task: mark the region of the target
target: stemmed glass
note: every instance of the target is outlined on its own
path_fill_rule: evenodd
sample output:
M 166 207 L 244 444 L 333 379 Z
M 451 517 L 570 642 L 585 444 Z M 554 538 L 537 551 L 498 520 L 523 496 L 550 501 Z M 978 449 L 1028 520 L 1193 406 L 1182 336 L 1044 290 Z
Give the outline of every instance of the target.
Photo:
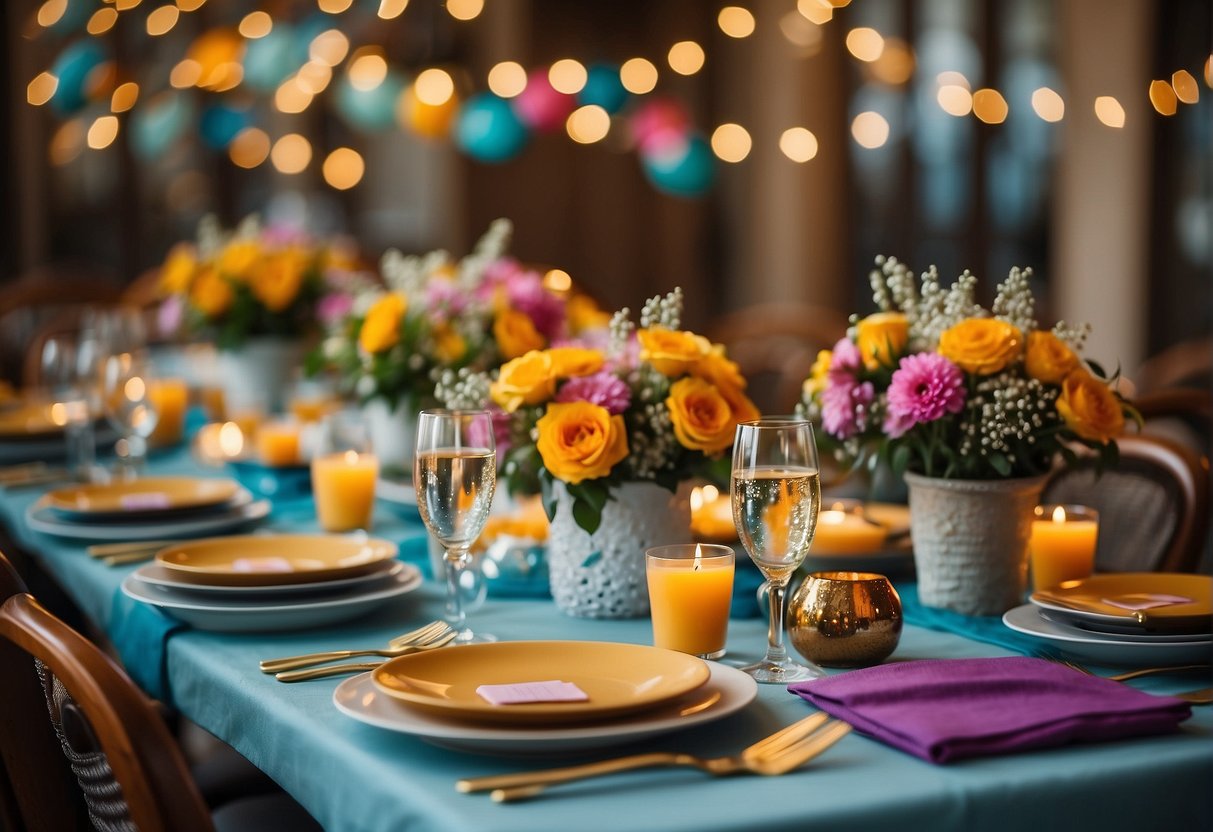
M 466 623 L 461 587 L 463 572 L 473 565 L 470 547 L 482 532 L 492 507 L 496 478 L 496 459 L 493 428 L 490 414 L 486 411 L 427 410 L 420 412 L 414 461 L 414 484 L 421 516 L 428 530 L 444 547 L 444 568 L 447 591 L 447 619 L 458 633 L 456 643 L 494 642 L 494 636 L 472 632 Z
M 770 617 L 767 652 L 763 660 L 742 669 L 761 683 L 788 683 L 825 676 L 824 671 L 812 663 L 801 664 L 791 659 L 784 644 L 784 616 L 786 591 L 792 575 L 805 559 L 814 535 L 821 499 L 818 461 L 812 425 L 808 421 L 786 416 L 739 423 L 733 449 L 731 497 L 734 521 L 745 549 L 767 580 Z
M 102 364 L 101 391 L 105 414 L 111 425 L 122 437 L 116 445 L 118 464 L 115 472 L 118 479 L 132 479 L 137 477 L 145 462 L 148 440 L 157 425 L 158 414 L 150 394 L 152 374 L 148 360 L 139 353 L 123 352 L 106 357 Z

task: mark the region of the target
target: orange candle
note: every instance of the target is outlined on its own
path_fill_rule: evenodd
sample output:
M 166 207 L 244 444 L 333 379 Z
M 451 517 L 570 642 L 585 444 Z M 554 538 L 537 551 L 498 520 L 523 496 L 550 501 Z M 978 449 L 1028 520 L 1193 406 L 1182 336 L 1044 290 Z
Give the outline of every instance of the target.
M 323 397 L 296 397 L 291 399 L 289 403 L 289 410 L 294 417 L 303 422 L 315 422 L 320 420 L 326 415 L 339 407 L 341 403 L 328 395 Z
M 318 457 L 312 461 L 311 471 L 313 490 L 319 523 L 328 532 L 340 532 L 370 528 L 374 503 L 375 485 L 378 473 L 378 460 L 373 454 L 346 451 Z
M 646 551 L 646 571 L 655 646 L 713 659 L 724 656 L 734 574 L 734 551 L 728 546 L 705 544 L 680 544 L 653 548 Z
M 811 554 L 860 554 L 878 551 L 884 543 L 887 536 L 887 528 L 870 522 L 858 514 L 842 510 L 831 509 L 820 512 L 811 550 Z
M 1098 531 L 1098 516 L 1094 510 L 1085 506 L 1038 506 L 1029 542 L 1030 560 L 1034 588 L 1039 589 L 1056 586 L 1065 581 L 1089 577 L 1093 573 Z
M 197 400 L 206 412 L 209 419 L 215 421 L 223 421 L 226 417 L 225 397 L 223 388 L 216 386 L 203 386 L 196 391 Z
M 185 416 L 189 399 L 189 390 L 184 380 L 176 378 L 152 380 L 148 385 L 148 398 L 157 414 L 156 425 L 148 441 L 153 445 L 161 446 L 175 444 L 181 441 L 183 435 Z
M 707 485 L 700 488 L 694 488 L 691 494 L 690 501 L 692 515 L 691 528 L 695 536 L 701 539 L 723 542 L 735 542 L 738 536 L 732 513 L 731 499 L 728 494 L 721 495 L 714 485 Z
M 269 466 L 285 466 L 297 464 L 300 459 L 300 429 L 297 424 L 290 422 L 272 422 L 260 425 L 256 433 L 257 455 L 263 463 Z

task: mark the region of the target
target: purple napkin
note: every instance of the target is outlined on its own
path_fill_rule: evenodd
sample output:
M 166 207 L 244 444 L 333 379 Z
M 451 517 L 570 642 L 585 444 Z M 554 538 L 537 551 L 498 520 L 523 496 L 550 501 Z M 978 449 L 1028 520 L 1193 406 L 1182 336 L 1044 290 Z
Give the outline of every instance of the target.
M 1046 660 L 1024 657 L 912 661 L 887 664 L 788 686 L 788 690 L 866 734 L 906 752 L 935 763 L 1076 743 L 1172 732 L 1191 714 L 1190 704 L 1178 699 L 1147 694 L 1120 683 L 1090 676 Z

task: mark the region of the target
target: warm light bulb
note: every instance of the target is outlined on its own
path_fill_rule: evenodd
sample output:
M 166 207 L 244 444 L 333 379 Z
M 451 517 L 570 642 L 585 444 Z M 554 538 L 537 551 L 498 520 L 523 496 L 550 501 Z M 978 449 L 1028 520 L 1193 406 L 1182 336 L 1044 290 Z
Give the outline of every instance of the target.
M 1056 122 L 1061 120 L 1064 116 L 1065 107 L 1063 98 L 1055 91 L 1047 87 L 1041 87 L 1033 92 L 1031 102 L 1034 110 L 1041 119 L 1047 122 Z
M 454 93 L 454 82 L 450 74 L 444 70 L 436 68 L 431 68 L 423 71 L 418 75 L 414 83 L 414 93 L 418 101 L 424 104 L 432 106 L 439 106 L 447 102 Z
M 1125 121 L 1125 112 L 1119 101 L 1114 96 L 1100 96 L 1095 99 L 1094 108 L 1096 116 L 1100 122 L 1109 127 L 1116 128 L 1123 128 Z
M 738 124 L 732 123 L 726 123 L 716 128 L 711 137 L 711 147 L 716 156 L 723 161 L 731 163 L 737 163 L 742 161 L 748 156 L 752 146 L 751 136 L 745 128 Z
M 363 177 L 365 170 L 365 164 L 361 155 L 351 148 L 342 147 L 334 150 L 326 158 L 322 167 L 322 174 L 327 184 L 338 190 L 346 190 L 355 186 Z
M 746 8 L 735 6 L 726 6 L 719 12 L 717 22 L 722 32 L 727 36 L 738 39 L 747 37 L 753 33 L 756 27 L 755 19 L 752 13 Z
M 548 71 L 549 82 L 555 91 L 566 94 L 576 94 L 582 90 L 587 82 L 588 74 L 584 66 L 579 62 L 573 59 L 562 59 L 553 63 Z
M 300 134 L 287 134 L 279 139 L 273 146 L 271 153 L 271 161 L 276 169 L 284 174 L 297 174 L 306 169 L 311 160 L 312 150 L 310 142 Z
M 693 75 L 701 70 L 705 62 L 705 52 L 697 42 L 687 40 L 676 43 L 670 48 L 667 58 L 671 69 L 682 75 Z
M 247 39 L 258 39 L 266 36 L 272 31 L 273 21 L 269 14 L 263 11 L 255 11 L 246 15 L 241 21 L 238 27 L 239 33 Z
M 620 80 L 625 89 L 634 94 L 641 95 L 651 92 L 656 86 L 658 79 L 658 71 L 655 65 L 647 59 L 637 57 L 625 61 L 620 70 Z
M 853 120 L 851 130 L 852 136 L 859 145 L 868 149 L 875 149 L 881 147 L 887 142 L 890 131 L 889 125 L 886 119 L 878 113 L 873 111 L 860 112 Z
M 780 138 L 779 145 L 781 151 L 791 160 L 798 163 L 806 163 L 815 157 L 818 151 L 818 142 L 814 134 L 804 127 L 793 127 L 784 131 Z
M 487 80 L 489 88 L 492 92 L 502 98 L 512 98 L 522 93 L 527 83 L 527 74 L 525 68 L 520 64 L 511 60 L 494 65 L 489 72 Z

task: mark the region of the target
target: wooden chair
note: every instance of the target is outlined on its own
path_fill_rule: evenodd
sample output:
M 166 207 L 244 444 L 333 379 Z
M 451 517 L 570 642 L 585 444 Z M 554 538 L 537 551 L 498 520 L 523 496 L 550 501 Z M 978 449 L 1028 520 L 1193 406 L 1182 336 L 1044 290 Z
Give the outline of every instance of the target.
M 211 812 L 192 780 L 189 766 L 154 706 L 108 656 L 54 616 L 27 592 L 12 566 L 0 555 L 0 690 L 4 691 L 4 718 L 0 720 L 0 759 L 5 780 L 0 786 L 0 816 L 6 828 L 53 832 L 93 828 L 180 832 L 266 828 L 267 816 L 292 829 L 319 829 L 313 820 L 285 795 L 245 798 Z
M 1180 387 L 1172 387 L 1145 394 L 1132 401 L 1143 417 L 1143 434 L 1173 439 L 1204 456 L 1213 455 L 1213 392 L 1205 389 Z
M 1177 387 L 1191 387 L 1208 388 L 1213 382 L 1213 336 L 1205 336 L 1184 341 L 1165 349 L 1143 362 L 1135 378 L 1139 392 L 1146 393 Z
M 1207 540 L 1210 489 L 1208 461 L 1178 443 L 1158 437 L 1128 436 L 1119 439 L 1120 461 L 1115 468 L 1096 475 L 1093 457 L 1084 455 L 1077 466 L 1056 470 L 1046 485 L 1042 501 L 1049 503 L 1071 503 L 1091 506 L 1099 512 L 1100 526 L 1096 560 L 1097 570 L 1113 572 L 1138 571 L 1197 572 Z
M 820 350 L 829 348 L 845 334 L 848 324 L 846 316 L 832 309 L 798 303 L 762 303 L 724 315 L 707 328 L 705 335 L 713 341 L 724 345 L 730 358 L 737 362 L 750 383 L 749 393 L 763 413 L 789 413 L 800 400 L 802 386 Z

